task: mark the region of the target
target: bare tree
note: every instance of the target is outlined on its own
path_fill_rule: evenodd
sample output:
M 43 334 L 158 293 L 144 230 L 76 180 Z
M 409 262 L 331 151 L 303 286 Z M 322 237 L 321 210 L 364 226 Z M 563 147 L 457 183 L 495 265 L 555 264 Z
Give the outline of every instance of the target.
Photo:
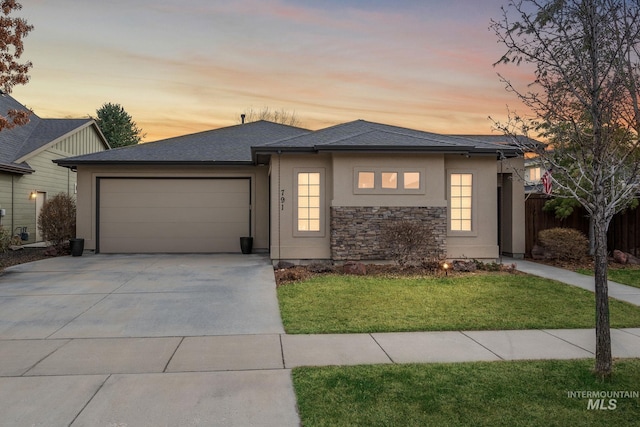
M 25 19 L 11 16 L 12 12 L 22 9 L 22 5 L 14 0 L 5 0 L 0 2 L 1 13 L 0 18 L 0 93 L 11 93 L 13 86 L 20 84 L 25 84 L 29 81 L 28 70 L 33 66 L 30 61 L 22 63 L 18 62 L 24 50 L 23 40 L 33 28 Z M 28 123 L 30 111 L 12 109 L 12 110 L 0 112 L 0 130 L 8 129 Z
M 301 126 L 301 122 L 295 111 L 291 112 L 284 109 L 277 110 L 273 110 L 266 106 L 258 111 L 253 109 L 252 107 L 245 110 L 243 113 L 245 123 L 253 122 L 263 120 L 291 126 Z
M 511 0 L 502 10 L 502 18 L 490 24 L 500 42 L 506 47 L 506 53 L 496 64 L 529 64 L 535 68 L 535 79 L 523 89 L 501 76 L 508 90 L 514 93 L 536 116 L 528 118 L 511 113 L 508 123 L 496 123 L 505 133 L 536 132 L 552 144 L 552 150 L 537 146 L 521 147 L 539 155 L 546 168 L 552 170 L 554 187 L 561 189 L 560 195 L 576 198 L 590 216 L 594 226 L 596 315 L 596 352 L 595 371 L 600 378 L 610 376 L 613 368 L 612 363 L 607 280 L 607 230 L 612 217 L 630 204 L 640 187 L 638 138 L 640 131 L 639 85 L 640 81 L 640 4 L 636 1 L 614 0 Z

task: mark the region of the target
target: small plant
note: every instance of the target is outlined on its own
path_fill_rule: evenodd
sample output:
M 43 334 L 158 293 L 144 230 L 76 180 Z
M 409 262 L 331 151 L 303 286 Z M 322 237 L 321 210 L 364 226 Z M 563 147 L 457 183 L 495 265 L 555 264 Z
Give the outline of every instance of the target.
M 51 242 L 55 247 L 61 247 L 65 241 L 75 237 L 76 227 L 76 207 L 75 200 L 69 195 L 65 193 L 60 193 L 45 202 L 38 217 L 38 227 L 46 240 Z
M 424 264 L 426 260 L 435 260 L 439 259 L 440 254 L 438 250 L 432 227 L 423 222 L 417 221 L 402 221 L 390 223 L 381 230 L 382 246 L 386 247 L 389 255 L 396 263 L 402 267 L 419 266 Z
M 540 244 L 545 250 L 551 258 L 563 260 L 579 260 L 588 253 L 588 240 L 583 233 L 577 230 L 569 228 L 564 228 L 557 227 L 538 232 L 538 240 Z

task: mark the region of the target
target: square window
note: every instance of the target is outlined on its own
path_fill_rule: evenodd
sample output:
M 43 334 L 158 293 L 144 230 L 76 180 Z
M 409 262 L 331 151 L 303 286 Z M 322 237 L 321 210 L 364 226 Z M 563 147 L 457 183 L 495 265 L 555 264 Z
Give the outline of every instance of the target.
M 375 180 L 375 173 L 373 172 L 358 172 L 358 188 L 361 189 L 372 189 L 374 188 Z
M 404 189 L 419 189 L 420 187 L 420 173 L 418 172 L 404 172 L 403 176 L 404 180 Z
M 389 189 L 397 189 L 398 185 L 397 178 L 397 172 L 382 172 L 381 177 L 382 175 L 382 188 Z

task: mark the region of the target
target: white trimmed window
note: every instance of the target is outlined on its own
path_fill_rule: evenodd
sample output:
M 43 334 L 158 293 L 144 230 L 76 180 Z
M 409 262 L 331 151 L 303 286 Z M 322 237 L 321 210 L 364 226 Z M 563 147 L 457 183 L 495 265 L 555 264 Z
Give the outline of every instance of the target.
M 296 231 L 301 233 L 314 232 L 322 232 L 321 221 L 321 205 L 322 197 L 321 172 L 316 172 L 306 171 L 304 172 L 297 172 L 296 176 L 297 180 L 296 195 L 297 200 L 296 223 Z
M 539 167 L 533 167 L 528 169 L 528 181 L 533 183 L 537 183 L 541 181 L 541 168 Z
M 450 176 L 450 227 L 451 231 L 472 231 L 472 225 L 473 185 L 473 174 L 469 173 L 452 173 Z

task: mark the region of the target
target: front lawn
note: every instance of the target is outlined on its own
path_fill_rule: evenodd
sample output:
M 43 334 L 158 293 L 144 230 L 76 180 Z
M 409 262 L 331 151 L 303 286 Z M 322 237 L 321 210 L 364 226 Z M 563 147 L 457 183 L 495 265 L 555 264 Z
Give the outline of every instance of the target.
M 637 425 L 640 411 L 640 398 L 617 398 L 613 403 L 606 397 L 603 402 L 604 409 L 588 409 L 589 399 L 571 395 L 567 392 L 640 391 L 640 359 L 621 360 L 616 363 L 614 376 L 609 382 L 598 382 L 590 371 L 593 365 L 593 360 L 560 361 L 481 362 L 477 363 L 409 365 L 385 365 L 299 368 L 293 369 L 293 378 L 302 425 L 306 427 L 373 426 L 611 426 L 626 426 Z
M 301 282 L 278 287 L 278 295 L 281 313 L 286 332 L 293 334 L 390 332 L 409 331 L 486 330 L 580 328 L 593 328 L 595 324 L 595 299 L 593 293 L 550 280 L 522 274 L 494 273 L 481 273 L 450 277 L 394 278 L 373 276 L 323 275 Z M 640 327 L 640 307 L 610 299 L 611 327 Z
M 640 288 L 640 268 L 631 268 L 628 267 L 624 268 L 608 268 L 608 279 L 615 282 L 635 287 Z M 579 268 L 576 272 L 587 275 L 593 276 L 594 274 L 593 270 L 589 269 Z

